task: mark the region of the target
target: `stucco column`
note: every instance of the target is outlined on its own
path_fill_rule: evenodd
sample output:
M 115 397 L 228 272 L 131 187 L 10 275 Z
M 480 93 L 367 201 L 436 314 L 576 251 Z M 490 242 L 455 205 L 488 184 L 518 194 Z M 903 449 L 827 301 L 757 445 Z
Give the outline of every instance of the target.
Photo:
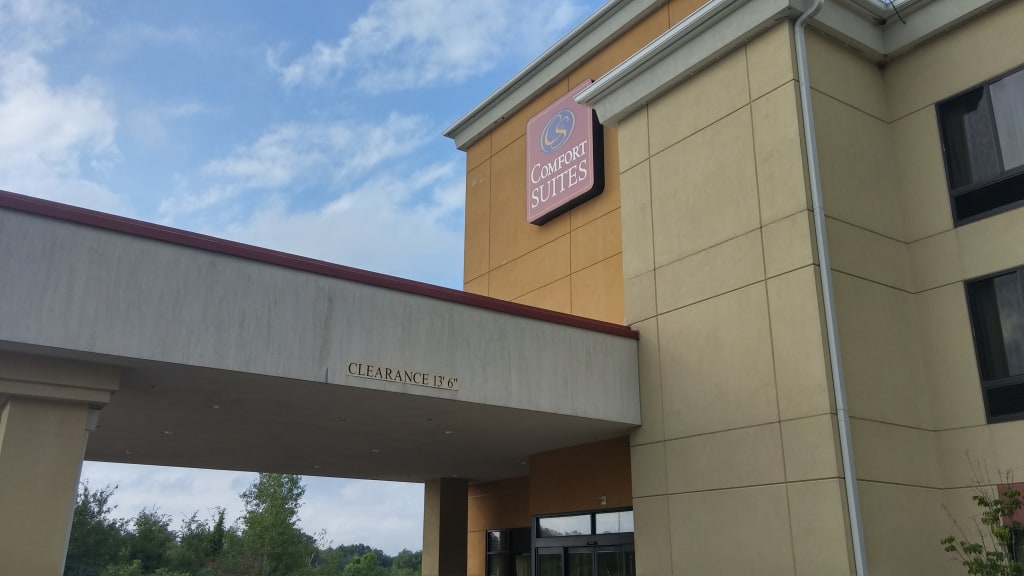
M 466 576 L 467 570 L 468 485 L 466 480 L 445 478 L 426 481 L 424 492 L 424 515 L 422 569 L 422 576 Z
M 63 570 L 81 468 L 89 430 L 94 428 L 101 407 L 108 403 L 118 384 L 118 373 L 116 369 L 41 357 L 0 353 L 0 574 L 60 575 Z

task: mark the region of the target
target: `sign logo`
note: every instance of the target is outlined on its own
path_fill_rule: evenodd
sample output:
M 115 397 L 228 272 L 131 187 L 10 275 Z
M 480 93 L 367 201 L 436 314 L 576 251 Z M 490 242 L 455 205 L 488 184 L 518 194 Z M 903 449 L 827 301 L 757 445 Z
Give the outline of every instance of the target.
M 567 142 L 572 133 L 575 123 L 575 116 L 571 110 L 567 109 L 563 109 L 556 113 L 547 124 L 542 135 L 541 142 L 541 147 L 542 151 L 549 154 L 557 150 Z
M 528 223 L 540 225 L 601 193 L 604 187 L 603 144 L 603 130 L 593 110 L 576 102 L 575 95 L 593 82 L 588 80 L 575 87 L 566 94 L 527 122 L 526 210 Z

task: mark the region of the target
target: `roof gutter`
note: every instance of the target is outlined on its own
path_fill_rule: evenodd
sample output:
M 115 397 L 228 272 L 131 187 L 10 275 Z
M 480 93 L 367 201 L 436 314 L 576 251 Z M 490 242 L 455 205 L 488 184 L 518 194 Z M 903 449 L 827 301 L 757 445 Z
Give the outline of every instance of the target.
M 814 4 L 796 20 L 794 31 L 801 109 L 812 203 L 820 277 L 831 370 L 847 499 L 848 516 L 857 576 L 867 576 L 867 562 L 853 451 L 840 344 L 835 319 L 835 300 L 817 151 L 808 67 L 805 34 L 807 22 L 822 8 L 825 0 L 815 0 Z

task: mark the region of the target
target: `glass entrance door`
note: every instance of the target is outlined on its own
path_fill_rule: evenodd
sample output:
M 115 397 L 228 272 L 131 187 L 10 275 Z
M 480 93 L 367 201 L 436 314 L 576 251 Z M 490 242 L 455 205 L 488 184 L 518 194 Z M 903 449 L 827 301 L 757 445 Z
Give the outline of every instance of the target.
M 560 548 L 550 547 L 537 550 L 538 576 L 635 576 L 635 555 L 632 545 L 617 545 L 615 546 L 581 546 Z
M 596 551 L 595 576 L 635 576 L 635 554 L 633 546 L 610 546 L 608 547 L 598 547 Z
M 564 548 L 541 548 L 537 550 L 537 576 L 564 576 L 564 567 L 563 562 Z
M 567 576 L 595 576 L 594 555 L 594 547 L 575 547 L 567 549 Z
M 618 510 L 540 517 L 534 518 L 534 530 L 535 576 L 635 576 L 635 560 L 633 530 L 633 514 L 631 510 Z

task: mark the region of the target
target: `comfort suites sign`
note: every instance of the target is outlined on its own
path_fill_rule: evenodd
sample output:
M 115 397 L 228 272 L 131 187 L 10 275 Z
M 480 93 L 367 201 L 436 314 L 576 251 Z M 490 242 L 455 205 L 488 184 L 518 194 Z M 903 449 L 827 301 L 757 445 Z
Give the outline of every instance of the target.
M 539 225 L 600 194 L 604 187 L 603 152 L 603 130 L 592 109 L 575 102 L 574 96 L 593 81 L 587 80 L 572 89 L 563 97 L 529 120 L 527 127 L 527 222 Z

